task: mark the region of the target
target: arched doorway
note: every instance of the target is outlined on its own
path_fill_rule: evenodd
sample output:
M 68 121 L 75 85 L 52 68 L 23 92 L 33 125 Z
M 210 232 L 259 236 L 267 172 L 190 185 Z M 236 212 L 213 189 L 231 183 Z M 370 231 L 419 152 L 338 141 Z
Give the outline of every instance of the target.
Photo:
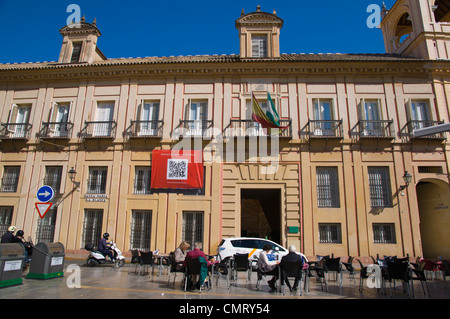
M 450 258 L 450 192 L 449 185 L 443 181 L 435 179 L 421 180 L 416 186 L 418 204 L 420 219 L 420 228 L 423 254 L 425 258 L 436 258 L 441 255 L 444 258 Z

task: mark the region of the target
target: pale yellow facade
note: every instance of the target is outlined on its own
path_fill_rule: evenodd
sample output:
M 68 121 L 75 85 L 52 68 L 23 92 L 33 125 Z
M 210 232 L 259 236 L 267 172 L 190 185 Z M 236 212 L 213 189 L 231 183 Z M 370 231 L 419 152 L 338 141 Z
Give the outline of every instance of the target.
M 250 223 L 242 215 L 248 198 L 262 207 L 258 218 L 265 216 L 271 232 L 261 230 L 258 236 L 271 238 L 284 246 L 295 244 L 306 256 L 325 255 L 366 257 L 380 255 L 450 257 L 449 154 L 445 133 L 423 138 L 414 138 L 412 124 L 431 126 L 450 121 L 449 107 L 450 89 L 449 62 L 445 56 L 400 53 L 386 45 L 388 54 L 364 55 L 328 54 L 324 55 L 280 54 L 279 47 L 282 20 L 273 13 L 262 13 L 259 7 L 256 12 L 241 15 L 236 21 L 241 45 L 241 55 L 150 58 L 106 59 L 96 46 L 100 34 L 96 25 L 83 22 L 83 31 L 61 29 L 64 38 L 59 62 L 0 65 L 0 118 L 2 125 L 0 163 L 1 178 L 14 177 L 17 188 L 7 184 L 0 192 L 0 214 L 12 213 L 10 222 L 36 241 L 38 234 L 37 191 L 47 178 L 50 166 L 60 177 L 60 192 L 52 202 L 57 208 L 53 223 L 53 240 L 63 243 L 67 251 L 81 253 L 87 237 L 87 212 L 102 212 L 100 234 L 107 231 L 125 253 L 133 249 L 134 212 L 150 211 L 148 249 L 169 253 L 187 236 L 185 213 L 201 213 L 200 237 L 207 253 L 213 254 L 222 238 L 249 235 Z M 174 133 L 191 118 L 194 103 L 202 110 L 200 120 L 208 124 L 215 134 L 206 134 L 199 146 L 205 151 L 205 186 L 200 194 L 143 191 L 138 185 L 152 163 L 152 150 L 173 148 L 190 139 L 177 137 Z M 228 134 L 230 127 L 251 123 L 251 96 L 267 102 L 267 91 L 272 96 L 280 117 L 289 127 L 279 138 L 279 162 L 276 170 L 260 156 L 247 155 L 256 139 L 249 133 L 239 140 Z M 391 39 L 402 2 L 408 3 L 416 25 L 432 10 L 433 1 L 398 1 L 391 12 L 384 11 L 383 34 Z M 133 122 L 152 112 L 159 129 L 135 131 Z M 426 20 L 442 33 L 435 36 L 447 47 L 450 23 Z M 233 146 L 232 156 L 212 162 L 212 157 Z M 425 44 L 420 39 L 424 34 L 416 30 L 406 41 Z M 82 43 L 78 60 L 72 62 L 74 43 Z M 405 171 L 413 175 L 409 187 L 403 188 Z M 101 120 L 108 123 L 107 133 L 96 131 Z M 105 178 L 93 186 L 92 176 L 99 180 L 104 171 Z M 262 212 L 271 201 L 277 203 L 267 212 Z M 72 167 L 76 172 L 72 182 L 68 174 Z M 60 123 L 70 123 L 70 129 L 61 129 Z M 270 137 L 260 143 L 271 144 Z M 252 49 L 256 42 L 260 51 Z

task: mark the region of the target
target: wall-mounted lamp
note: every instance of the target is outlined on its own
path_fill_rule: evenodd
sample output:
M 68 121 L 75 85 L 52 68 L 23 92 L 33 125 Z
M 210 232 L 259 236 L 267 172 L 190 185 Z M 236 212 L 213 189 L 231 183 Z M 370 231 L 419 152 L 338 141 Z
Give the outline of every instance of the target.
M 405 185 L 400 186 L 400 189 L 403 190 L 407 188 L 411 182 L 412 180 L 412 176 L 407 172 L 409 171 L 405 171 L 405 173 L 403 177 L 403 179 L 405 183 Z
M 80 185 L 80 182 L 74 181 L 75 176 L 77 172 L 76 171 L 73 166 L 72 168 L 71 166 L 71 168 L 68 172 L 69 179 L 70 179 L 73 184 L 77 187 L 81 186 Z

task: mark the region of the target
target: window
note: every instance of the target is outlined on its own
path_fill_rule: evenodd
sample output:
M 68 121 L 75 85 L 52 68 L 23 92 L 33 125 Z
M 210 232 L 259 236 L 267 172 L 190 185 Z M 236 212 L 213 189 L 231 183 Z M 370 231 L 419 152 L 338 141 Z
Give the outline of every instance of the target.
M 18 185 L 20 173 L 20 166 L 5 166 L 4 169 L 1 186 L 1 192 L 17 192 Z
M 68 127 L 69 119 L 70 103 L 54 103 L 53 107 L 49 116 L 49 120 L 48 127 L 50 131 L 50 135 L 53 137 L 68 137 L 69 131 L 69 125 Z
M 134 192 L 134 194 L 152 194 L 151 187 L 151 166 L 136 166 L 135 171 Z
M 30 105 L 18 105 L 14 104 L 11 110 L 9 115 L 8 126 L 8 131 L 12 138 L 22 138 L 26 137 L 29 127 L 29 118 L 31 107 Z
M 334 122 L 333 105 L 333 101 L 330 99 L 315 99 L 313 102 L 313 110 L 314 118 L 313 125 L 311 129 L 314 135 L 319 136 L 336 136 L 336 125 Z
M 141 108 L 139 116 L 139 127 L 137 132 L 138 136 L 156 136 L 158 133 L 158 124 L 159 110 L 160 104 L 157 102 L 143 101 L 141 104 Z
M 183 212 L 183 221 L 182 240 L 186 241 L 193 247 L 196 242 L 199 242 L 203 244 L 203 212 Z
M 316 167 L 317 193 L 318 207 L 340 207 L 339 193 L 338 172 L 337 167 Z
M 252 57 L 257 57 L 261 58 L 269 56 L 268 55 L 267 36 L 252 36 Z
M 92 135 L 98 137 L 107 137 L 112 135 L 113 124 L 113 120 L 114 102 L 98 102 L 97 107 L 94 126 Z
M 70 63 L 75 63 L 79 62 L 81 54 L 82 44 L 82 42 L 76 42 L 72 43 L 73 47 L 71 59 Z
M 188 129 L 187 136 L 203 136 L 205 132 L 208 127 L 208 121 L 207 123 L 208 115 L 208 103 L 199 101 L 190 101 L 187 107 L 186 112 L 186 121 L 187 119 L 186 128 Z
M 320 224 L 319 225 L 319 243 L 342 243 L 341 234 L 341 224 L 339 223 L 322 223 Z
M 392 207 L 392 199 L 390 182 L 389 173 L 389 167 L 369 167 L 368 170 L 370 195 L 371 207 Z
M 43 219 L 39 219 L 36 232 L 38 236 L 37 242 L 43 242 L 50 243 L 54 242 L 54 235 L 56 222 L 57 212 L 57 207 L 52 207 L 46 214 Z
M 363 126 L 361 128 L 362 132 L 361 133 L 365 136 L 384 136 L 384 127 L 381 122 L 382 118 L 381 114 L 380 105 L 378 100 L 370 99 L 363 99 L 361 102 L 360 114 L 360 118 L 362 122 Z
M 383 243 L 394 244 L 396 243 L 395 228 L 395 224 L 391 223 L 375 223 L 377 224 L 373 224 L 373 229 L 374 243 Z
M 46 166 L 45 170 L 44 185 L 47 185 L 52 187 L 56 194 L 57 193 L 61 193 L 60 190 L 61 184 L 62 170 L 62 166 Z
M 88 186 L 87 193 L 92 194 L 105 194 L 106 192 L 107 171 L 107 167 L 89 167 L 89 173 Z
M 87 244 L 92 244 L 97 247 L 102 235 L 101 230 L 102 232 L 103 210 L 96 210 L 87 209 L 85 212 L 83 225 L 82 244 L 82 248 Z
M 8 227 L 11 226 L 13 213 L 14 207 L 12 206 L 0 206 L 0 233 L 3 234 L 7 231 Z
M 148 210 L 132 210 L 131 233 L 131 249 L 136 249 L 140 250 L 149 251 L 150 249 L 151 232 L 152 216 L 152 211 Z
M 432 119 L 430 112 L 429 106 L 427 101 L 412 100 L 410 104 L 411 104 L 411 121 L 413 121 L 414 129 L 419 129 L 423 128 L 434 125 L 431 123 Z

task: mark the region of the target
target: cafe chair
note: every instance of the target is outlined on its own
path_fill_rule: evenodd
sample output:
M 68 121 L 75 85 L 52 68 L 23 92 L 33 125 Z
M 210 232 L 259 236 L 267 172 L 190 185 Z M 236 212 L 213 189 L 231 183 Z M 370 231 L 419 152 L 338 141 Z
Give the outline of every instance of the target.
M 366 279 L 369 277 L 367 269 L 368 269 L 368 267 L 363 265 L 363 263 L 358 259 L 356 259 L 360 266 L 360 275 L 359 290 L 362 294 L 363 286 L 364 279 Z
M 449 260 L 442 260 L 442 271 L 444 283 L 445 288 L 446 290 L 446 277 L 449 276 L 450 276 L 450 267 Z
M 349 278 L 353 278 L 353 280 L 356 284 L 355 274 L 356 272 L 354 266 L 353 268 L 353 263 L 354 257 L 350 256 L 349 256 L 347 260 L 347 262 L 342 262 L 341 264 L 345 267 L 348 272 L 349 270 Z
M 428 293 L 428 294 L 431 299 L 431 296 L 430 291 L 428 286 L 427 281 L 425 274 L 425 270 L 424 270 L 426 265 L 426 261 L 423 260 L 419 262 L 419 263 L 415 269 L 412 269 L 412 280 L 417 280 L 421 282 L 422 288 L 425 296 L 426 294 L 424 284 L 425 283 Z
M 137 268 L 140 263 L 141 259 L 140 254 L 138 250 L 131 250 L 131 254 L 132 254 L 130 263 L 129 272 L 130 272 L 133 263 L 134 265 L 135 263 L 135 269 L 134 271 L 136 275 L 137 271 Z
M 319 280 L 321 284 L 321 288 L 323 291 L 323 282 L 325 285 L 325 289 L 327 293 L 328 291 L 328 285 L 327 278 L 326 274 L 327 270 L 325 263 L 326 259 L 322 258 L 320 261 L 316 262 L 309 262 L 308 275 L 308 291 L 310 291 L 310 284 L 311 280 L 309 280 L 313 277 Z
M 278 276 L 279 279 L 280 277 L 280 268 L 278 267 L 274 268 L 273 270 L 268 272 L 264 272 L 258 267 L 257 271 L 257 275 L 256 290 L 259 290 L 260 288 L 260 282 L 268 276 L 272 277 L 273 276 Z M 277 281 L 278 283 L 278 280 Z
M 279 264 L 280 272 L 280 282 L 282 289 L 283 295 L 285 295 L 285 285 L 287 285 L 292 293 L 292 289 L 288 278 L 295 278 L 298 282 L 297 288 L 300 292 L 300 295 L 302 295 L 302 285 L 303 263 L 302 261 L 298 262 L 289 262 L 283 261 Z
M 139 271 L 138 275 L 139 277 L 141 273 L 141 269 L 144 268 L 144 274 L 146 274 L 145 269 L 146 267 L 148 271 L 148 268 L 151 266 L 153 270 L 153 254 L 150 250 L 150 252 L 147 252 L 141 251 L 140 254 Z
M 401 280 L 404 285 L 404 291 L 406 287 L 408 290 L 408 296 L 411 297 L 410 291 L 411 289 L 410 284 L 413 285 L 411 273 L 409 267 L 409 263 L 405 262 L 387 262 L 387 280 L 389 281 L 391 297 L 392 297 L 392 282 L 394 285 L 394 291 L 395 289 L 395 284 L 396 280 Z M 414 289 L 412 286 L 412 292 L 414 295 Z
M 185 267 L 185 280 L 184 291 L 186 291 L 192 287 L 195 287 L 197 283 L 199 283 L 199 288 L 201 294 L 203 288 L 207 282 L 207 286 L 209 290 L 211 286 L 209 280 L 208 268 L 206 258 L 200 257 L 194 259 L 190 258 L 186 258 L 185 261 L 186 266 Z M 198 276 L 198 281 L 194 282 L 192 276 Z
M 227 288 L 230 289 L 230 277 L 232 272 L 231 271 L 231 256 L 229 256 L 217 263 L 212 267 L 213 271 L 212 275 L 213 279 L 216 278 L 216 286 L 218 285 L 218 281 L 220 277 L 225 277 L 227 281 Z
M 335 280 L 337 280 L 338 275 L 339 277 L 339 286 L 341 286 L 343 282 L 342 273 L 342 267 L 340 259 L 340 257 L 336 257 L 338 258 L 326 258 L 325 260 L 325 264 L 326 268 L 325 270 L 327 274 L 327 277 L 329 272 L 334 272 L 335 274 Z
M 238 254 L 234 254 L 232 259 L 231 260 L 231 268 L 233 276 L 233 281 L 235 281 L 238 276 L 237 272 L 246 272 L 247 274 L 247 280 L 245 281 L 251 281 L 252 267 L 251 261 L 248 257 L 248 253 L 246 254 L 242 254 L 236 253 Z
M 174 286 L 175 284 L 177 273 L 180 273 L 185 274 L 185 270 L 183 264 L 183 262 L 180 262 L 176 263 L 175 260 L 174 252 L 172 252 L 169 254 L 168 261 L 169 268 L 168 281 L 168 286 L 169 284 L 171 279 L 171 275 L 174 274 L 173 282 Z

